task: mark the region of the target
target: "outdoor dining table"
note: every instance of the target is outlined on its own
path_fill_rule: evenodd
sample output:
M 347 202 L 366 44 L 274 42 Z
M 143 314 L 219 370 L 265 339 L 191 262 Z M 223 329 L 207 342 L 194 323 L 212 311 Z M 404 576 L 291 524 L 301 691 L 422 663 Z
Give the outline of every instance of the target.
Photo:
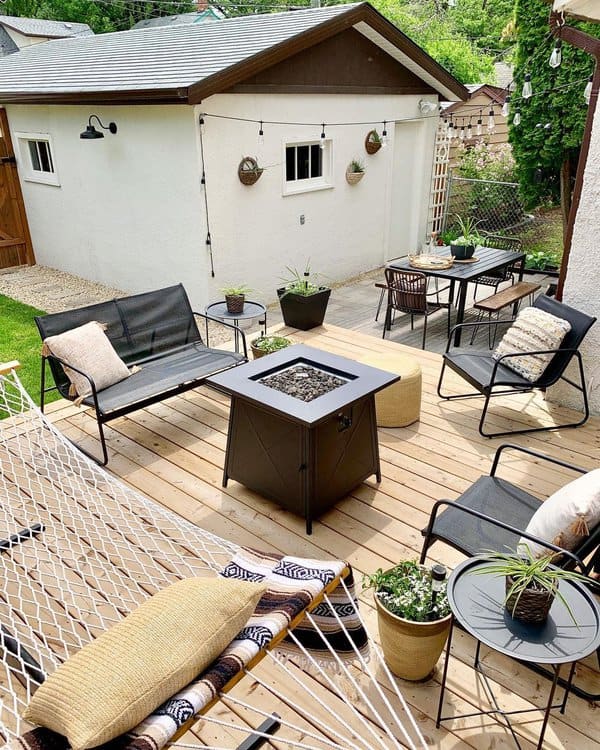
M 442 269 L 415 269 L 410 263 L 408 256 L 392 260 L 387 265 L 391 268 L 402 270 L 413 271 L 417 270 L 427 276 L 449 280 L 451 282 L 449 295 L 449 304 L 453 303 L 456 283 L 459 284 L 456 306 L 456 325 L 462 323 L 464 319 L 468 282 L 475 282 L 477 277 L 487 274 L 492 271 L 499 270 L 511 265 L 518 266 L 518 279 L 522 282 L 524 265 L 525 253 L 521 252 L 509 251 L 496 248 L 479 246 L 474 253 L 477 260 L 466 262 L 455 261 L 451 267 Z M 454 346 L 460 346 L 462 328 L 458 328 L 454 333 Z M 449 255 L 449 248 L 440 248 L 440 256 Z

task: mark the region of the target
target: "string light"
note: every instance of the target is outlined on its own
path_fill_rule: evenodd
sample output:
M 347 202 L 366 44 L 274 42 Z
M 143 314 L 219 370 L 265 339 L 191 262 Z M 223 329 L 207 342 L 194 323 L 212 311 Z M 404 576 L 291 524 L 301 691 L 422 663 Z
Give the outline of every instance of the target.
M 449 141 L 452 141 L 454 137 L 454 133 L 453 132 L 454 128 L 452 120 L 451 120 L 448 124 L 447 136 Z
M 472 130 L 472 122 L 470 117 L 469 119 L 466 135 L 467 139 L 471 140 L 473 135 Z
M 591 98 L 593 82 L 593 75 L 590 75 L 587 83 L 584 90 L 584 97 L 587 104 L 589 105 Z
M 388 144 L 388 137 L 387 130 L 386 125 L 387 127 L 387 122 L 383 120 L 383 127 L 381 140 L 382 148 L 386 148 Z
M 495 130 L 495 117 L 494 113 L 493 104 L 489 112 L 488 116 L 488 120 L 487 129 L 490 134 L 494 132 Z
M 562 60 L 562 49 L 561 51 L 562 42 L 559 38 L 556 42 L 549 59 L 549 63 L 550 67 L 554 68 L 558 68 L 561 64 Z
M 531 81 L 531 76 L 529 73 L 525 73 L 524 82 L 521 95 L 523 99 L 529 99 L 533 93 Z
M 515 112 L 513 119 L 513 124 L 516 128 L 520 125 L 521 121 L 521 114 L 519 109 L 518 108 Z
M 508 94 L 503 104 L 501 109 L 501 113 L 505 118 L 509 116 L 510 112 L 510 102 L 511 98 Z
M 325 146 L 326 135 L 325 134 L 325 123 L 322 123 L 322 129 L 320 137 L 320 146 L 321 150 L 324 150 Z
M 465 137 L 465 130 L 464 121 L 462 121 L 461 126 L 460 132 L 459 133 L 459 137 L 461 141 L 464 141 Z
M 482 110 L 480 108 L 479 116 L 476 127 L 476 134 L 479 138 L 480 137 L 484 134 L 483 133 Z
M 262 146 L 263 144 L 264 146 L 264 138 L 263 123 L 261 120 L 260 123 L 258 135 L 258 144 Z

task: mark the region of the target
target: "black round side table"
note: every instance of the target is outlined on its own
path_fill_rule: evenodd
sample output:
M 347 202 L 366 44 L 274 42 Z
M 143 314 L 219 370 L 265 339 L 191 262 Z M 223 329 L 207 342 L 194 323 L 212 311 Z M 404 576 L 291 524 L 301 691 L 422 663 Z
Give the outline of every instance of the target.
M 263 335 L 266 335 L 267 327 L 267 313 L 265 305 L 261 303 L 250 301 L 245 301 L 243 310 L 239 313 L 228 313 L 226 301 L 220 301 L 209 304 L 205 309 L 206 316 L 228 322 L 238 326 L 240 320 L 250 320 L 259 319 L 259 324 L 263 330 Z M 235 351 L 239 353 L 239 334 L 236 329 L 234 336 Z
M 449 577 L 447 590 L 449 603 L 453 614 L 453 621 L 447 644 L 440 694 L 436 727 L 443 721 L 485 714 L 496 715 L 503 719 L 518 747 L 522 747 L 507 715 L 543 710 L 544 715 L 537 749 L 541 750 L 551 708 L 558 708 L 564 713 L 577 661 L 589 655 L 600 647 L 600 608 L 594 597 L 584 584 L 577 581 L 560 581 L 560 591 L 575 619 L 574 623 L 565 603 L 556 597 L 547 620 L 543 625 L 528 625 L 513 619 L 504 606 L 505 592 L 505 578 L 496 574 L 481 572 L 490 561 L 480 558 L 470 558 L 459 565 Z M 550 665 L 553 678 L 546 707 L 507 712 L 502 710 L 497 702 L 479 659 L 481 643 L 496 651 L 524 662 Z M 455 621 L 477 640 L 473 667 L 484 679 L 493 710 L 443 717 L 442 712 L 453 630 Z M 553 704 L 561 666 L 571 664 L 562 702 Z

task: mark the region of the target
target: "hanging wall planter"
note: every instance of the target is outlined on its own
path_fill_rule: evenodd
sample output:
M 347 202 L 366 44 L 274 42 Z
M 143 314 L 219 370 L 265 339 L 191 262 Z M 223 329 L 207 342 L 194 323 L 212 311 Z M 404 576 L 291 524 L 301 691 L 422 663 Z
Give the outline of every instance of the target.
M 240 162 L 238 168 L 238 176 L 243 185 L 252 185 L 258 181 L 264 170 L 258 166 L 258 163 L 256 159 L 252 157 L 244 157 Z
M 376 130 L 373 129 L 367 133 L 365 140 L 365 148 L 368 154 L 372 155 L 378 152 L 382 146 L 381 138 Z
M 363 177 L 365 173 L 364 165 L 360 161 L 356 160 L 352 160 L 347 167 L 346 172 L 346 180 L 350 185 L 354 185 L 358 183 Z

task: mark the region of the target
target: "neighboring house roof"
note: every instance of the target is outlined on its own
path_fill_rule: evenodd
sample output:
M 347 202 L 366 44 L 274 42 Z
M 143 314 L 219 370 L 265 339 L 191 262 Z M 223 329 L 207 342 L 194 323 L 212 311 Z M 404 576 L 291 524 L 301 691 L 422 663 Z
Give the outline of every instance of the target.
M 24 36 L 35 37 L 43 37 L 54 39 L 94 35 L 88 24 L 71 22 L 0 15 L 0 25 L 18 32 Z
M 223 19 L 225 15 L 220 11 L 212 6 L 204 10 L 190 13 L 141 20 L 134 25 L 132 29 L 161 27 L 174 25 L 200 23 Z
M 464 84 L 469 93 L 468 100 L 482 94 L 487 95 L 491 102 L 496 104 L 503 105 L 507 95 L 507 89 L 489 84 Z M 464 103 L 463 101 L 453 102 L 446 101 L 441 103 L 441 109 L 447 113 L 451 113 L 461 108 Z
M 289 12 L 228 18 L 211 23 L 189 24 L 125 31 L 35 45 L 0 60 L 0 102 L 102 103 L 149 102 L 194 104 L 286 59 L 350 28 L 354 28 L 447 99 L 466 99 L 467 91 L 455 78 L 369 4 L 362 3 L 300 10 Z

